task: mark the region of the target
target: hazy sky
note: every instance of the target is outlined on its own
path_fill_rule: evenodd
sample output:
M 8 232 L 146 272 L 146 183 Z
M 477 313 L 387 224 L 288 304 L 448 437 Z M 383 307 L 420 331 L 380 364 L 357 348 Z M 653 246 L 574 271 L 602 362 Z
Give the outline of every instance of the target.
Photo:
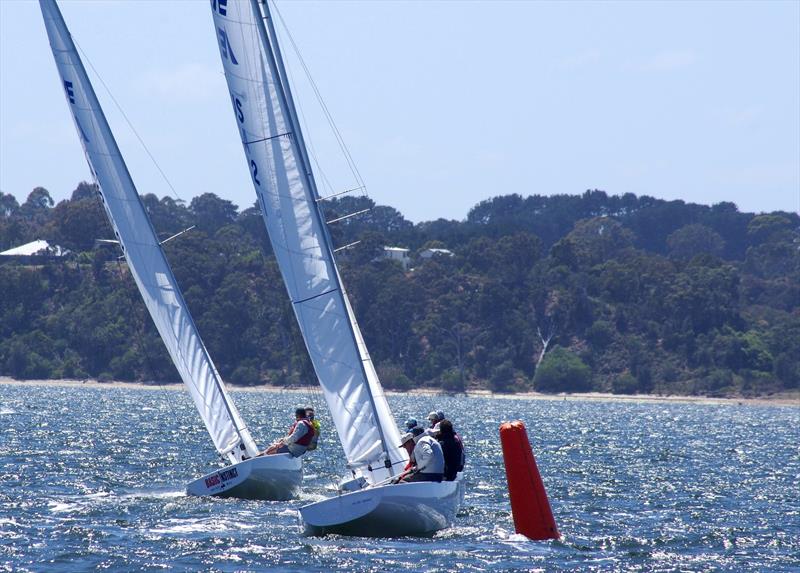
M 442 217 L 462 219 L 476 202 L 498 194 L 580 193 L 589 188 L 705 203 L 733 200 L 743 211 L 800 210 L 800 2 L 430 2 L 281 1 L 277 4 L 376 202 L 394 206 L 414 222 Z M 210 191 L 246 207 L 255 200 L 229 101 L 207 0 L 61 1 L 60 6 L 70 30 L 183 200 Z M 57 201 L 67 197 L 79 182 L 90 177 L 58 80 L 37 1 L 0 0 L 0 189 L 23 200 L 34 186 L 45 186 Z M 307 82 L 296 81 L 295 92 L 307 121 L 307 133 L 335 192 L 353 183 Z M 140 193 L 172 194 L 96 77 L 91 77 Z M 298 64 L 290 61 L 295 80 L 304 78 Z

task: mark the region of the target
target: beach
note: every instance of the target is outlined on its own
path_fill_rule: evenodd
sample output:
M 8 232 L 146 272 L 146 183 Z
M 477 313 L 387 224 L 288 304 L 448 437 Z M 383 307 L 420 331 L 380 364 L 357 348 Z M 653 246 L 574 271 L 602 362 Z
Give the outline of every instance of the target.
M 719 397 L 697 396 L 595 393 L 564 393 L 550 394 L 534 392 L 528 392 L 512 394 L 499 394 L 484 390 L 465 392 L 466 397 L 485 397 L 501 399 L 603 401 L 626 402 L 660 402 L 734 405 L 760 405 L 800 407 L 800 391 L 788 392 L 768 396 L 750 397 Z M 138 390 L 151 390 L 158 389 L 170 391 L 182 391 L 185 387 L 180 383 L 148 384 L 137 382 L 112 381 L 102 382 L 93 379 L 79 380 L 68 379 L 48 380 L 37 379 L 21 380 L 0 376 L 0 385 L 26 385 L 31 386 L 119 388 Z M 228 385 L 229 389 L 238 392 L 260 392 L 308 394 L 320 391 L 318 386 L 306 386 L 286 387 L 267 385 L 244 387 Z M 424 388 L 402 392 L 386 391 L 386 395 L 448 395 L 447 392 Z

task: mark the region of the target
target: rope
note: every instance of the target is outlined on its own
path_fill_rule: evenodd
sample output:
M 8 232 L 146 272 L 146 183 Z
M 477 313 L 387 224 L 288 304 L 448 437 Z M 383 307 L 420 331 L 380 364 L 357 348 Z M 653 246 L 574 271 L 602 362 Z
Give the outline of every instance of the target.
M 85 52 L 73 36 L 73 41 L 76 47 L 80 51 L 82 59 L 86 61 L 90 68 L 102 85 L 153 163 L 177 199 L 183 201 L 149 150 L 109 88 Z M 148 371 L 162 392 L 163 401 L 167 406 L 173 419 L 177 419 L 176 411 L 167 393 L 166 386 L 162 381 L 156 379 L 155 372 L 150 354 L 144 342 L 144 335 L 145 321 L 139 321 L 139 328 L 134 330 L 134 341 L 138 345 Z M 132 296 L 128 296 L 129 316 L 136 316 L 137 307 L 134 302 Z M 118 275 L 122 278 L 123 272 L 121 257 L 116 257 Z M 90 170 L 95 188 L 99 192 L 101 187 L 92 168 Z M 95 200 L 101 209 L 105 211 L 105 207 L 96 193 Z
M 298 60 L 301 65 L 327 120 L 331 128 L 348 165 L 354 177 L 360 186 L 366 189 L 366 185 L 348 148 L 341 133 L 336 125 L 332 115 L 317 86 L 283 17 L 275 2 L 273 0 L 273 7 L 278 18 Z
M 331 183 L 319 160 L 314 146 L 313 139 L 309 137 L 306 140 L 308 147 L 309 154 L 314 162 L 315 167 L 315 171 L 320 177 L 324 187 L 327 191 L 326 195 L 335 193 L 335 189 Z M 304 133 L 308 134 L 311 133 L 303 110 L 296 101 L 296 106 L 298 110 Z M 287 67 L 286 69 L 291 83 L 297 85 L 293 78 L 293 75 L 291 69 Z
M 73 37 L 74 44 L 81 53 L 82 57 L 87 63 L 108 94 L 114 104 L 152 162 L 170 189 L 175 198 L 182 202 L 184 201 L 179 195 L 154 157 L 116 99 L 108 86 L 107 86 L 102 77 L 95 68 L 87 55 Z

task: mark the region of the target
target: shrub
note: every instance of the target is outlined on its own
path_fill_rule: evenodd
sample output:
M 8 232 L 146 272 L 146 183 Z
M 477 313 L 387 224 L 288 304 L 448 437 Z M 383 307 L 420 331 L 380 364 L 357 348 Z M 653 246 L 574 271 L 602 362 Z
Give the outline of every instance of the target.
M 629 372 L 625 372 L 620 376 L 614 379 L 612 383 L 612 392 L 615 394 L 636 394 L 639 388 L 639 383 L 635 377 Z
M 231 384 L 242 386 L 253 386 L 261 384 L 261 380 L 257 369 L 251 366 L 238 366 L 233 372 L 230 377 Z
M 542 363 L 537 369 L 534 379 L 534 389 L 543 392 L 579 392 L 591 390 L 591 370 L 579 357 L 566 349 L 557 346 L 547 355 Z

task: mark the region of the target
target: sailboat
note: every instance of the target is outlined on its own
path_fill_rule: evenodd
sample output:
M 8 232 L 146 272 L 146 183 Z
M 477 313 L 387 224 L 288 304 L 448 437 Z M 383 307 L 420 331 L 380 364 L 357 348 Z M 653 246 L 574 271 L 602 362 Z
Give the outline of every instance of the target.
M 343 480 L 335 497 L 300 507 L 299 512 L 307 534 L 333 533 L 374 536 L 429 535 L 453 523 L 462 494 L 459 482 L 392 484 L 409 458 L 400 445 L 400 436 L 339 275 L 332 243 L 320 206 L 321 198 L 317 189 L 268 5 L 262 0 L 211 0 L 215 32 L 230 94 L 231 102 L 260 209 L 307 349 L 341 443 L 350 475 Z
M 145 304 L 170 356 L 193 400 L 220 456 L 228 465 L 188 484 L 187 494 L 282 500 L 297 497 L 302 478 L 301 460 L 288 454 L 258 457 L 258 448 L 234 404 L 200 336 L 142 202 L 134 185 L 78 53 L 55 0 L 39 0 L 53 54 L 70 110 L 101 200 L 119 245 Z

